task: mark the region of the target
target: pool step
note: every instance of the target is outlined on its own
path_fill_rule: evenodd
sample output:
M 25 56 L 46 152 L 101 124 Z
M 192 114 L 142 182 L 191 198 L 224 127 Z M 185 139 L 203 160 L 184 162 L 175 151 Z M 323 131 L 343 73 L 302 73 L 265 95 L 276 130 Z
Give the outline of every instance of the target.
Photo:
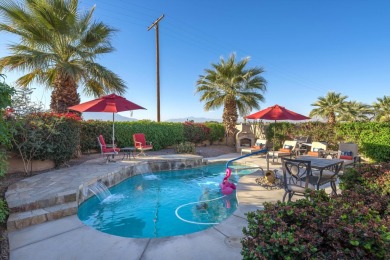
M 67 203 L 61 204 L 39 209 L 36 209 L 28 211 L 16 213 L 10 213 L 7 223 L 7 230 L 11 231 L 34 225 L 68 216 L 72 215 L 77 214 L 78 205 L 75 201 Z
M 76 193 L 73 189 L 68 191 L 58 193 L 53 196 L 48 196 L 45 198 L 42 196 L 35 199 L 22 193 L 18 194 L 20 198 L 11 200 L 7 200 L 10 213 L 17 213 L 36 210 L 64 204 L 65 203 L 76 202 Z M 11 195 L 7 190 L 6 198 Z

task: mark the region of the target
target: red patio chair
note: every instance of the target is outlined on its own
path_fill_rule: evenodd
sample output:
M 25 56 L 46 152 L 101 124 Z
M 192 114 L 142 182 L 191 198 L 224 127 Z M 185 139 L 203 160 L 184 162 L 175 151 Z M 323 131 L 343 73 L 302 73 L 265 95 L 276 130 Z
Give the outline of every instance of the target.
M 153 148 L 152 143 L 147 141 L 146 142 L 145 135 L 142 133 L 135 133 L 137 134 L 133 134 L 134 147 L 138 150 L 141 152 L 137 155 L 142 155 L 146 156 L 145 151 L 154 149 Z
M 106 156 L 106 163 L 107 163 L 114 160 L 110 160 L 110 155 L 112 158 L 113 159 L 115 155 L 119 153 L 120 149 L 121 148 L 111 147 L 108 148 L 106 144 L 103 136 L 102 135 L 98 135 L 100 136 L 97 139 L 101 150 L 101 154 L 104 156 Z

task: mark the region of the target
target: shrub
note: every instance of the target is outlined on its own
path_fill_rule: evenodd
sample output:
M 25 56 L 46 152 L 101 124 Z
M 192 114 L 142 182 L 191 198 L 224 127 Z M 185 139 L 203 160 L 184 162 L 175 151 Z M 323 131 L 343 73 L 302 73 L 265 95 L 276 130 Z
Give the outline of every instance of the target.
M 190 154 L 196 154 L 196 151 L 195 144 L 190 142 L 183 142 L 179 144 L 174 146 L 176 153 L 181 154 L 185 153 Z
M 295 258 L 344 259 L 389 259 L 390 233 L 389 205 L 390 197 L 389 189 L 390 185 L 390 164 L 383 163 L 379 165 L 361 165 L 354 169 L 348 169 L 341 177 L 342 194 L 331 198 L 326 195 L 324 191 L 310 191 L 310 199 L 303 199 L 287 203 L 279 202 L 275 204 L 265 203 L 265 210 L 247 213 L 248 226 L 243 229 L 244 237 L 241 242 L 243 246 L 242 253 L 244 259 Z
M 6 223 L 5 222 L 8 216 L 9 212 L 7 204 L 4 200 L 0 198 L 0 224 Z
M 341 182 L 339 187 L 343 190 L 367 189 L 371 192 L 377 192 L 384 195 L 390 195 L 390 163 L 383 163 L 378 165 L 370 164 L 361 164 L 356 167 L 352 168 L 348 168 L 340 178 Z
M 196 143 L 200 143 L 204 141 L 209 140 L 210 136 L 210 128 L 203 124 L 188 122 L 188 121 L 183 124 L 184 126 L 184 134 L 185 140 L 191 142 Z
M 222 123 L 206 122 L 205 125 L 207 127 L 210 129 L 209 139 L 210 143 L 211 144 L 216 141 L 218 141 L 222 140 L 225 136 L 225 129 L 223 124 Z
M 329 259 L 358 259 L 367 258 L 384 259 L 389 257 L 390 228 L 389 221 L 385 218 L 383 209 L 388 203 L 388 197 L 372 194 L 360 194 L 350 191 L 338 196 L 329 199 L 324 191 L 314 191 L 309 195 L 313 200 L 302 199 L 295 202 L 285 203 L 279 202 L 275 204 L 265 203 L 265 208 L 261 211 L 247 213 L 248 227 L 243 229 L 244 237 L 241 242 L 243 246 L 242 253 L 244 259 L 306 259 L 310 258 Z
M 56 167 L 70 160 L 78 148 L 80 140 L 80 128 L 78 122 L 79 118 L 75 115 L 71 114 L 39 113 L 32 113 L 14 120 L 14 124 L 12 141 L 14 150 L 20 154 L 23 160 L 26 174 L 29 172 L 29 166 L 32 159 L 41 160 L 50 159 L 54 161 Z

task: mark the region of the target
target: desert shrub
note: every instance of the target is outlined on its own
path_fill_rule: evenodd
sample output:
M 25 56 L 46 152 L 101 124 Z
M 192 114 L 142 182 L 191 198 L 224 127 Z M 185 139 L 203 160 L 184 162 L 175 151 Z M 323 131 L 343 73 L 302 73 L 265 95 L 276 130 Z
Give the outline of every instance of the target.
M 8 216 L 9 212 L 7 204 L 4 200 L 0 198 L 0 224 L 6 223 L 5 222 Z
M 244 237 L 241 241 L 243 248 L 241 252 L 244 259 L 310 259 L 314 258 L 323 259 L 360 259 L 364 258 L 375 259 L 389 259 L 390 226 L 389 221 L 385 216 L 389 198 L 375 193 L 360 194 L 353 191 L 349 191 L 331 199 L 322 191 L 313 191 L 310 195 L 311 199 L 302 199 L 295 202 L 285 203 L 279 202 L 275 204 L 265 203 L 265 209 L 247 213 L 248 226 L 243 229 Z
M 191 142 L 196 143 L 200 143 L 204 141 L 209 140 L 210 136 L 210 128 L 209 128 L 204 124 L 199 123 L 185 122 L 184 124 L 183 122 L 184 128 L 184 136 L 185 140 Z
M 182 143 L 175 145 L 174 148 L 176 152 L 176 153 L 181 154 L 185 153 L 190 154 L 196 154 L 196 151 L 195 144 L 190 142 L 182 142 Z

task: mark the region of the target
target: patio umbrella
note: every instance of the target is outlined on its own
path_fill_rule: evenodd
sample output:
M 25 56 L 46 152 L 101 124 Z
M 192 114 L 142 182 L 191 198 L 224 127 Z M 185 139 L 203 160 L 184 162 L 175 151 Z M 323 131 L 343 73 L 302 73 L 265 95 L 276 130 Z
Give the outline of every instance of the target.
M 134 110 L 141 109 L 146 109 L 122 97 L 115 94 L 111 94 L 109 95 L 103 96 L 97 99 L 83 103 L 74 106 L 68 107 L 68 109 L 80 112 L 111 112 L 113 115 L 113 122 L 112 141 L 114 147 L 115 135 L 115 129 L 114 125 L 115 119 L 114 114 L 118 112 Z
M 275 120 L 275 124 L 277 120 L 303 120 L 310 119 L 310 118 L 300 114 L 294 112 L 276 104 L 276 105 L 267 108 L 245 117 L 247 119 L 258 119 L 271 120 Z M 273 149 L 274 151 L 275 136 L 275 132 L 274 130 L 274 136 Z

